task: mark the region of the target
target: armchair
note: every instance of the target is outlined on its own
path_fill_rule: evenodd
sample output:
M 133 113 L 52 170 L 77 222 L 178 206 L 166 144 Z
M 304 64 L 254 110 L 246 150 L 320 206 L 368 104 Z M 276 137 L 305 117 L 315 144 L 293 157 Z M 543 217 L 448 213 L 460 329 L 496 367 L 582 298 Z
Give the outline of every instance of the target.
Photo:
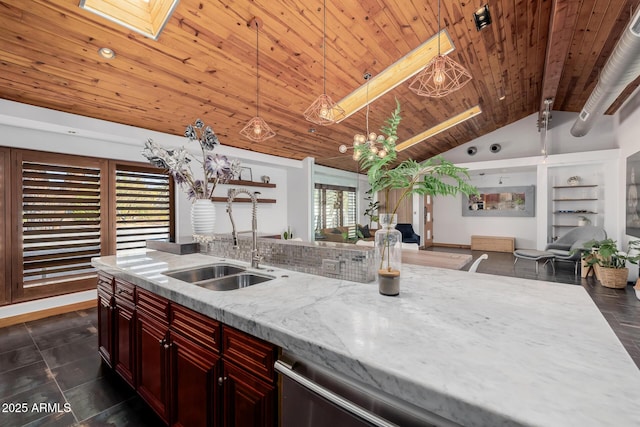
M 395 228 L 402 233 L 402 243 L 416 243 L 420 247 L 420 236 L 415 233 L 412 224 L 406 223 L 398 223 Z
M 575 262 L 575 272 L 577 275 L 577 267 L 581 260 L 581 253 L 578 249 L 583 248 L 584 244 L 592 240 L 602 240 L 607 238 L 606 232 L 603 228 L 595 226 L 581 226 L 570 229 L 567 233 L 560 237 L 555 242 L 547 244 L 545 251 L 554 254 L 554 260 Z

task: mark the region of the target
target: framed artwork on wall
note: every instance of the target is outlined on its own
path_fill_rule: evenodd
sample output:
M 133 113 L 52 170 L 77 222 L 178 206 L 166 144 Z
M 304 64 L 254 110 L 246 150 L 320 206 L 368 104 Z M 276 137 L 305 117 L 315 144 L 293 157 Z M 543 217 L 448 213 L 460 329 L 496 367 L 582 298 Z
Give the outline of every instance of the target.
M 638 187 L 640 183 L 640 152 L 637 152 L 627 158 L 626 167 L 626 192 L 625 196 L 626 204 L 626 234 L 631 236 L 640 237 L 640 208 L 638 201 L 640 190 Z
M 498 187 L 486 188 L 478 188 L 478 195 L 462 196 L 462 216 L 468 216 L 491 217 L 499 216 L 522 217 L 531 217 L 535 216 L 535 186 L 529 186 Z

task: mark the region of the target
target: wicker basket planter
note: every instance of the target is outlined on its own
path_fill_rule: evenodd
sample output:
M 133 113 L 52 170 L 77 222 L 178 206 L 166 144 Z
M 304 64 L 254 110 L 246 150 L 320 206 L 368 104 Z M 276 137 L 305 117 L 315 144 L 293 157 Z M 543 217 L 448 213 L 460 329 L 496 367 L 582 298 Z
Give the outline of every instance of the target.
M 597 271 L 599 276 L 600 283 L 604 286 L 611 288 L 622 289 L 626 287 L 627 283 L 628 272 L 628 268 L 607 268 L 600 266 Z

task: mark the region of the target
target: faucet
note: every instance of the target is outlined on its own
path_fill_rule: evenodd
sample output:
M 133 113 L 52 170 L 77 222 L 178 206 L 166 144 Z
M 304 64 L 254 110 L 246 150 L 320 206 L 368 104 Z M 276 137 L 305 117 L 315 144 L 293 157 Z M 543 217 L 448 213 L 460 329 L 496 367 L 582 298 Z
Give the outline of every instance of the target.
M 232 203 L 236 196 L 243 193 L 248 195 L 250 197 L 252 205 L 252 239 L 251 262 L 251 267 L 257 269 L 260 261 L 262 257 L 258 254 L 257 243 L 257 196 L 260 192 L 250 192 L 249 190 L 242 188 L 230 188 L 228 192 L 227 211 L 229 215 L 232 227 L 233 248 L 238 250 L 238 233 L 236 230 L 235 223 L 232 214 Z

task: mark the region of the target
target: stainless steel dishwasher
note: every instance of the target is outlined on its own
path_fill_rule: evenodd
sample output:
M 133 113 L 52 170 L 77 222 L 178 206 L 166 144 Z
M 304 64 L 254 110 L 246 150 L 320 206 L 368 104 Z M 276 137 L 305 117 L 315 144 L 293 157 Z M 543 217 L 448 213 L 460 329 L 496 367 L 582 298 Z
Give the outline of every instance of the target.
M 372 426 L 385 427 L 394 426 L 411 427 L 440 426 L 451 427 L 459 425 L 359 382 L 338 375 L 321 366 L 304 360 L 285 351 L 274 366 L 280 377 L 282 389 L 280 427 L 349 427 Z

